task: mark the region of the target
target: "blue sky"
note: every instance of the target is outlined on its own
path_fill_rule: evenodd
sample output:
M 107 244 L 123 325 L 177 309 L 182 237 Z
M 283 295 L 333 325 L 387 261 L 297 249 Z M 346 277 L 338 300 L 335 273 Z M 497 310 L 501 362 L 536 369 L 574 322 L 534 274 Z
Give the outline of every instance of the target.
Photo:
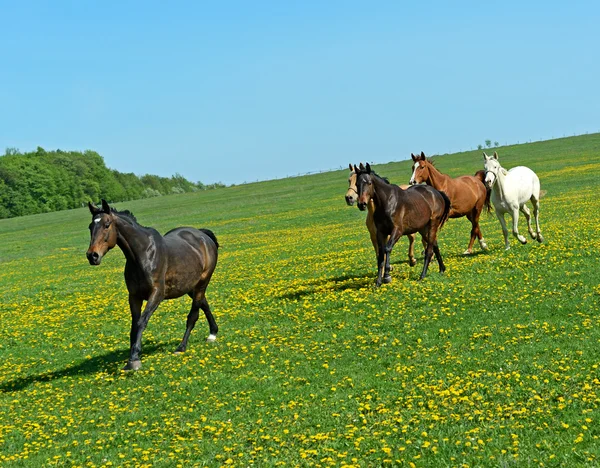
M 407 159 L 411 152 L 444 153 L 473 148 L 487 139 L 505 144 L 600 131 L 600 2 L 505 1 L 501 2 L 302 1 L 86 2 L 0 2 L 0 148 L 16 147 L 23 151 L 36 149 L 95 150 L 103 156 L 108 166 L 121 171 L 169 176 L 177 172 L 194 181 L 240 183 L 343 167 L 360 161 L 379 162 Z

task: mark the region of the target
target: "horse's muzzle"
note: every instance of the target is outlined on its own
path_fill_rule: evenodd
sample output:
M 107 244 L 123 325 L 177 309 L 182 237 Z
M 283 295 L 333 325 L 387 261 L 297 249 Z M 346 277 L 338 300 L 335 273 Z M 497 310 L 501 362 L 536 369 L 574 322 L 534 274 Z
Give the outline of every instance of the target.
M 100 255 L 96 252 L 89 252 L 89 250 L 86 254 L 88 260 L 91 266 L 92 265 L 99 265 L 101 262 L 102 256 Z
M 360 211 L 364 211 L 366 209 L 367 205 L 367 204 L 363 202 L 359 202 L 358 204 L 357 202 L 357 205 Z
M 348 206 L 352 206 L 353 205 L 355 201 L 353 197 L 349 196 L 346 196 L 345 199 Z

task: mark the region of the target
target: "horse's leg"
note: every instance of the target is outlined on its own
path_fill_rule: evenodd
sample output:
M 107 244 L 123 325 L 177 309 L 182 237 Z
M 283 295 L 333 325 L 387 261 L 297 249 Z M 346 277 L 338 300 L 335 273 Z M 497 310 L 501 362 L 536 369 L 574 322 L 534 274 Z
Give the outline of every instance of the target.
M 129 303 L 131 314 L 131 319 L 130 342 L 130 354 L 134 348 L 135 343 L 137 338 L 138 329 L 141 313 L 141 308 L 144 300 L 136 296 L 129 295 Z
M 533 209 L 536 226 L 536 234 L 537 234 L 536 238 L 538 242 L 542 243 L 544 239 L 541 233 L 539 222 L 539 197 L 532 196 L 531 201 L 533 205 Z
M 440 273 L 444 273 L 446 269 L 438 246 L 437 240 L 436 240 L 433 245 L 433 250 L 436 257 L 437 263 L 438 261 L 439 269 Z
M 487 243 L 486 243 L 481 231 L 479 222 L 480 218 L 483 208 L 483 204 L 479 207 L 474 207 L 474 223 L 475 233 L 477 237 L 480 246 L 482 250 L 487 251 L 488 249 Z
M 408 254 L 409 264 L 411 267 L 416 265 L 417 262 L 414 256 L 414 250 L 415 234 L 407 234 L 408 239 L 409 243 Z
M 477 238 L 478 225 L 477 221 L 472 212 L 467 215 L 467 219 L 471 222 L 472 226 L 470 237 L 470 239 L 467 250 L 462 254 L 464 255 L 471 255 L 472 253 L 473 246 L 476 236 Z
M 526 219 L 528 228 L 528 231 L 532 239 L 536 239 L 536 234 L 533 230 L 531 224 L 531 216 L 529 208 L 524 204 L 520 206 L 520 210 L 524 215 Z
M 398 228 L 394 228 L 387 241 L 385 245 L 385 265 L 383 281 L 385 283 L 391 283 L 390 268 L 390 263 L 391 253 L 394 246 L 402 234 Z
M 422 280 L 426 275 L 430 261 L 431 261 L 433 254 L 433 243 L 429 241 L 427 243 L 427 247 L 425 251 L 425 253 L 424 266 L 421 274 L 419 280 Z
M 519 234 L 518 230 L 519 208 L 517 207 L 512 209 L 513 225 L 513 231 L 512 229 L 513 234 L 522 244 L 526 244 L 527 243 L 527 239 Z
M 376 282 L 376 286 L 379 287 L 383 282 L 384 273 L 385 265 L 385 240 L 383 235 L 378 232 L 378 259 L 377 257 L 378 265 L 378 274 Z
M 509 250 L 510 248 L 510 244 L 508 238 L 508 231 L 505 219 L 505 214 L 504 212 L 496 211 L 496 214 L 499 221 L 501 225 L 503 233 L 505 244 L 505 250 Z
M 198 299 L 198 295 L 192 295 L 192 304 L 191 309 L 188 315 L 186 325 L 186 330 L 183 337 L 182 341 L 175 351 L 175 353 L 182 353 L 186 351 L 189 337 L 197 321 L 199 316 L 200 302 Z
M 366 223 L 369 233 L 372 244 L 375 252 L 376 258 L 378 258 L 378 249 L 377 232 L 375 224 L 373 218 L 373 214 L 369 211 L 367 214 Z
M 214 318 L 211 311 L 205 295 L 204 294 L 200 302 L 200 307 L 203 311 L 207 320 L 209 325 L 209 329 L 210 333 L 205 341 L 212 342 L 216 340 L 218 331 L 218 327 Z
M 138 318 L 136 326 L 132 325 L 132 329 L 130 337 L 131 344 L 130 353 L 130 357 L 126 365 L 122 370 L 137 370 L 142 367 L 140 358 L 142 335 L 152 314 L 157 308 L 163 298 L 163 294 L 158 290 L 154 290 L 148 299 L 143 313 Z M 133 311 L 132 313 L 132 320 L 133 318 Z

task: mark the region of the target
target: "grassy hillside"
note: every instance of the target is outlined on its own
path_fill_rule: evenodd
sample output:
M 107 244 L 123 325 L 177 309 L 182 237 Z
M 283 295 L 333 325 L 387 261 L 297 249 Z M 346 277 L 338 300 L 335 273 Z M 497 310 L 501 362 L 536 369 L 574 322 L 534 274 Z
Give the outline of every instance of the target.
M 129 313 L 123 275 L 124 257 L 117 247 L 96 268 L 88 265 L 84 254 L 89 242 L 89 212 L 83 209 L 0 220 L 0 466 L 277 466 L 377 466 L 382 464 L 428 466 L 596 466 L 599 462 L 600 325 L 599 300 L 600 133 L 497 149 L 503 166 L 527 165 L 537 172 L 546 195 L 541 202 L 541 225 L 546 243 L 516 244 L 506 253 L 496 216 L 484 216 L 481 227 L 491 251 L 463 258 L 471 226 L 465 219 L 450 220 L 440 233 L 440 248 L 448 270 L 441 276 L 433 264 L 425 281 L 417 282 L 422 260 L 412 269 L 406 262 L 406 240 L 400 240 L 393 253 L 393 283 L 374 290 L 375 260 L 364 223 L 365 214 L 346 206 L 347 170 L 118 204 L 134 212 L 140 223 L 165 231 L 180 224 L 211 228 L 221 243 L 219 263 L 207 295 L 220 328 L 217 343 L 204 343 L 209 328 L 201 317 L 184 356 L 172 355 L 183 334 L 190 300 L 165 301 L 152 318 L 144 335 L 143 370 L 131 374 L 120 371 L 128 356 Z M 437 157 L 437 168 L 451 175 L 472 174 L 484 165 L 479 151 Z M 376 170 L 396 183 L 406 183 L 410 176 L 409 162 L 375 165 Z

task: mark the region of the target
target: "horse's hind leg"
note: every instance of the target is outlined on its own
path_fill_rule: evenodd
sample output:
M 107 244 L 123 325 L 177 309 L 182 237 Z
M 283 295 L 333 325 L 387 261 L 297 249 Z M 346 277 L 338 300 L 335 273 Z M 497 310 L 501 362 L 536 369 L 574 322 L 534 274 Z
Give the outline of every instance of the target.
M 519 234 L 518 229 L 519 210 L 520 209 L 516 208 L 512 210 L 513 224 L 513 234 L 522 244 L 526 244 L 527 243 L 527 239 L 523 236 Z
M 536 238 L 541 244 L 544 240 L 541 231 L 539 223 L 539 197 L 533 197 L 532 196 L 531 201 L 533 205 L 534 216 L 536 225 L 536 234 L 537 234 Z
M 432 242 L 428 242 L 427 245 L 425 252 L 425 256 L 423 269 L 421 274 L 419 280 L 422 280 L 426 275 L 428 268 L 430 262 L 433 255 L 434 248 Z
M 439 269 L 440 273 L 444 273 L 446 269 L 438 246 L 437 240 L 436 240 L 433 245 L 433 250 L 436 257 L 437 263 L 438 261 Z
M 520 210 L 524 215 L 526 219 L 528 228 L 528 231 L 532 239 L 536 239 L 537 235 L 533 230 L 531 224 L 531 214 L 529 209 L 524 203 L 520 208 Z
M 411 267 L 416 265 L 417 262 L 414 256 L 414 250 L 415 234 L 409 234 L 407 235 L 409 243 L 408 254 L 409 264 Z
M 193 299 L 191 309 L 187 317 L 186 330 L 183 337 L 182 341 L 175 351 L 175 353 L 182 353 L 186 351 L 189 337 L 199 317 L 200 301 Z
M 471 213 L 467 215 L 467 219 L 471 222 L 472 226 L 470 237 L 470 239 L 467 250 L 462 254 L 464 255 L 471 255 L 472 253 L 473 245 L 475 240 L 478 235 L 478 229 L 479 231 L 477 219 L 473 213 Z
M 207 341 L 211 342 L 216 340 L 218 331 L 218 327 L 210 309 L 209 305 L 204 294 L 203 294 L 202 298 L 200 302 L 200 307 L 203 311 L 208 322 L 210 334 L 207 338 Z

